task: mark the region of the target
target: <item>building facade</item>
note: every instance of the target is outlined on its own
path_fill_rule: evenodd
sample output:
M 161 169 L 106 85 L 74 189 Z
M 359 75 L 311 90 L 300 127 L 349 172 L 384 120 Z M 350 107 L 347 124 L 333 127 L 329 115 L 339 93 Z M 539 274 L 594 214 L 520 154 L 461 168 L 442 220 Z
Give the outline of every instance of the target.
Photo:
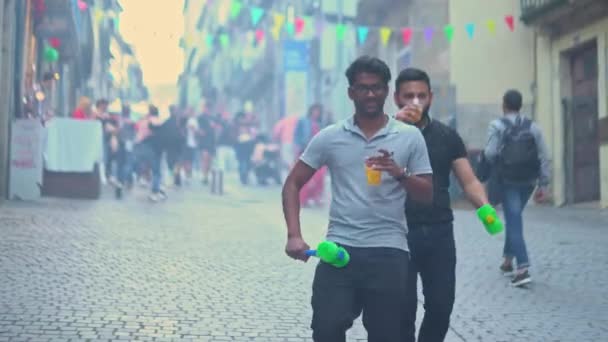
M 535 31 L 534 50 L 536 90 L 535 112 L 550 145 L 554 167 L 553 192 L 556 204 L 560 205 L 594 201 L 604 208 L 608 207 L 608 2 L 602 0 L 569 1 L 563 0 L 543 0 L 539 1 L 521 0 L 522 20 Z

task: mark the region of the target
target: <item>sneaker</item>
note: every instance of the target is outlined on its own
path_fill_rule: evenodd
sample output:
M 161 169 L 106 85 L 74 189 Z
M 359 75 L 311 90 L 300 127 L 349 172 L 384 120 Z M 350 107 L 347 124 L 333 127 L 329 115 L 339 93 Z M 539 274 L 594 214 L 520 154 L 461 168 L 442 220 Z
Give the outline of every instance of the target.
M 513 276 L 514 269 L 513 268 L 512 264 L 507 265 L 503 263 L 500 267 L 500 270 L 504 276 L 510 277 Z
M 527 270 L 523 272 L 516 274 L 514 278 L 512 279 L 511 284 L 512 286 L 519 287 L 529 283 L 532 281 L 528 271 Z
M 160 199 L 162 200 L 166 200 L 168 197 L 168 196 L 165 191 L 161 190 L 160 190 L 158 194 Z
M 161 197 L 159 193 L 153 193 L 149 195 L 148 198 L 150 201 L 155 203 L 160 201 L 161 199 Z

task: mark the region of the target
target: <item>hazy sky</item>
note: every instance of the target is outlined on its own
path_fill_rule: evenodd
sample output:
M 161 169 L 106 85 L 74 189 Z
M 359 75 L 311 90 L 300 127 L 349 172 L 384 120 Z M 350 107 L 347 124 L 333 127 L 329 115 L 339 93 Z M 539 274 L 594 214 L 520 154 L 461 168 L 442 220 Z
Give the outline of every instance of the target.
M 183 0 L 120 0 L 124 11 L 121 15 L 120 22 L 120 29 L 126 41 L 134 46 L 136 55 L 142 66 L 144 77 L 144 81 L 147 86 L 154 86 L 160 84 L 176 84 L 178 76 L 182 72 L 183 62 L 183 53 L 178 44 L 184 29 L 182 12 Z

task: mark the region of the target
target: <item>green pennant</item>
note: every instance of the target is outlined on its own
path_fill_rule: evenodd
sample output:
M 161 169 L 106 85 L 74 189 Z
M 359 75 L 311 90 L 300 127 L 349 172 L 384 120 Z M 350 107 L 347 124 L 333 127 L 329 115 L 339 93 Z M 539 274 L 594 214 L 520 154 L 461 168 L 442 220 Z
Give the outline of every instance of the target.
M 233 0 L 231 4 L 230 13 L 230 17 L 233 19 L 239 16 L 240 13 L 242 9 L 243 4 L 239 1 Z
M 454 33 L 454 29 L 453 25 L 448 25 L 444 27 L 444 33 L 446 37 L 446 38 L 450 43 L 453 39 Z

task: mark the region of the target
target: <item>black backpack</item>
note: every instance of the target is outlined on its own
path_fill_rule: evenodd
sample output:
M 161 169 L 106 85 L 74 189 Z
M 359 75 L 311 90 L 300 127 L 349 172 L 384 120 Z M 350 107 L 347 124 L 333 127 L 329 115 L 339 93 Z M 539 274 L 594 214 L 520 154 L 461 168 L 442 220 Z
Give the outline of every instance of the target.
M 538 178 L 540 173 L 540 161 L 538 155 L 538 148 L 533 134 L 531 130 L 532 121 L 530 119 L 518 117 L 515 123 L 507 118 L 502 118 L 501 121 L 506 128 L 503 134 L 502 144 L 499 155 L 497 169 L 501 179 L 513 182 L 525 182 L 532 181 Z

